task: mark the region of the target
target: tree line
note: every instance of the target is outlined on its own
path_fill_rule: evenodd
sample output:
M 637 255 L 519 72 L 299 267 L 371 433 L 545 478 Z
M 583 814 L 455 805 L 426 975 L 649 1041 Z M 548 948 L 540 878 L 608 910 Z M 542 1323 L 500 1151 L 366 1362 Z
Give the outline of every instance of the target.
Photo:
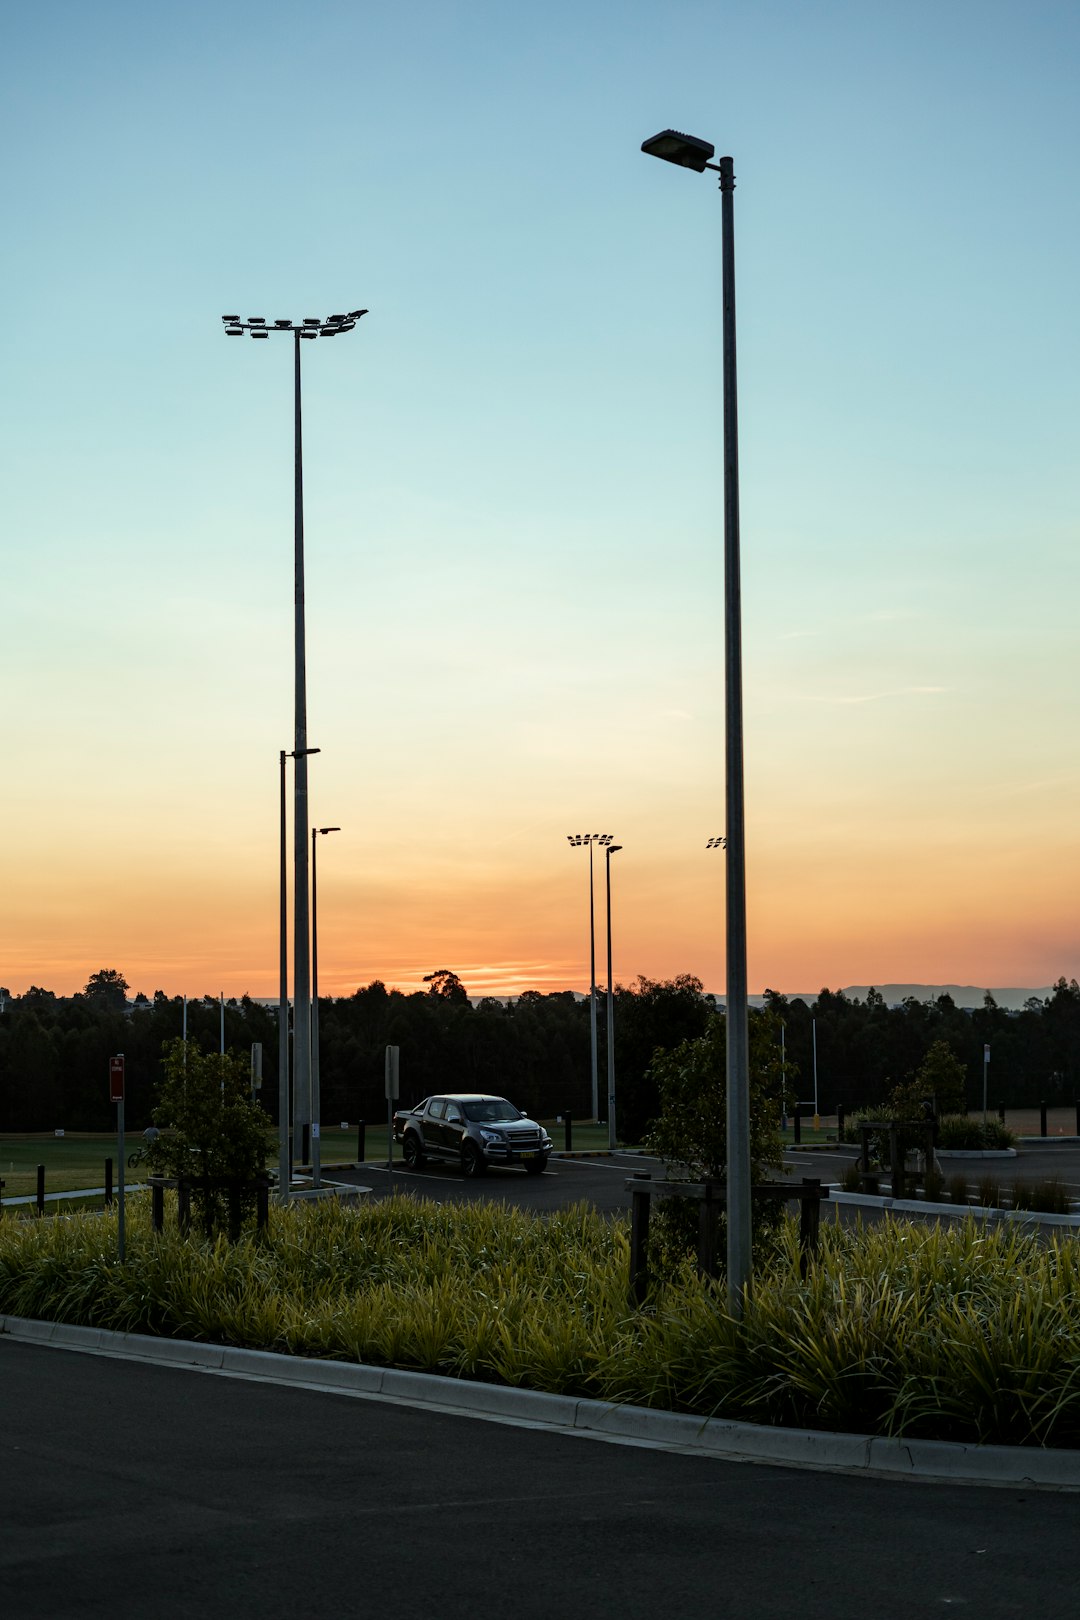
M 345 997 L 319 997 L 320 1067 L 323 1124 L 385 1119 L 384 1050 L 389 1043 L 401 1048 L 402 1103 L 415 1103 L 432 1091 L 483 1090 L 508 1095 L 525 1110 L 547 1118 L 568 1111 L 583 1119 L 591 1113 L 590 1003 L 568 991 L 472 1000 L 456 973 L 443 969 L 431 974 L 426 991 L 404 993 L 376 980 Z M 812 1002 L 767 991 L 764 999 L 784 1040 L 783 1080 L 788 1102 L 813 1100 L 813 1045 L 816 1040 L 820 1111 L 878 1107 L 919 1069 L 931 1047 L 943 1042 L 964 1067 L 968 1107 L 981 1105 L 984 1045 L 990 1046 L 989 1097 L 991 1107 L 1070 1102 L 1080 1093 L 1080 986 L 1061 977 L 1046 1000 L 1034 998 L 1017 1013 L 998 1007 L 988 991 L 980 1008 L 961 1010 L 948 995 L 889 1007 L 873 989 L 863 1001 L 824 988 Z M 117 969 L 102 969 L 73 997 L 61 997 L 37 986 L 14 998 L 0 988 L 0 1132 L 48 1130 L 108 1131 L 116 1121 L 108 1096 L 108 1058 L 121 1051 L 126 1057 L 127 1121 L 134 1130 L 147 1123 L 163 1076 L 163 1048 L 183 1032 L 185 1011 L 181 997 L 135 995 Z M 619 1136 L 638 1140 L 659 1111 L 652 1057 L 704 1032 L 715 1004 L 698 979 L 685 973 L 668 980 L 639 979 L 614 991 L 614 1048 Z M 278 1008 L 244 996 L 224 1002 L 225 1050 L 246 1055 L 255 1042 L 262 1046 L 262 1105 L 276 1121 L 278 1090 Z M 209 995 L 186 1003 L 187 1035 L 208 1053 L 220 1048 L 221 1010 L 218 997 Z M 601 1111 L 607 1091 L 606 1017 L 602 998 L 597 1021 Z

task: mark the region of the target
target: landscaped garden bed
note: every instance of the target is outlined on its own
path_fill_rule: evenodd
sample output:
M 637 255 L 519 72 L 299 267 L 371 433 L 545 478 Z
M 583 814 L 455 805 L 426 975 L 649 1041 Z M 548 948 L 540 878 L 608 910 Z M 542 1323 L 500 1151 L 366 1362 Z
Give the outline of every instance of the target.
M 443 1206 L 397 1197 L 356 1209 L 327 1205 L 271 1211 L 268 1230 L 233 1243 L 151 1230 L 148 1200 L 130 1201 L 125 1264 L 117 1262 L 115 1221 L 82 1215 L 53 1222 L 0 1221 L 0 1313 L 383 1365 L 768 1424 L 997 1443 L 1076 1447 L 1080 1441 L 1080 1252 L 1074 1239 L 1039 1241 L 1015 1229 L 990 1230 L 970 1219 L 959 1229 L 894 1221 L 854 1232 L 823 1223 L 818 1257 L 800 1279 L 797 1224 L 789 1219 L 765 1242 L 743 1323 L 727 1316 L 723 1287 L 699 1280 L 689 1260 L 653 1287 L 641 1311 L 628 1301 L 628 1232 L 581 1207 L 543 1218 L 486 1204 Z

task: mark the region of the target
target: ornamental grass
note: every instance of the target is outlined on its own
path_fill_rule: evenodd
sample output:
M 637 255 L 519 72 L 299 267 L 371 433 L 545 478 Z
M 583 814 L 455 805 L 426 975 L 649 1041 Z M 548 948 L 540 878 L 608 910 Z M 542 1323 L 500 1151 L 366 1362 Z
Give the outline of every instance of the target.
M 0 1220 L 0 1312 L 118 1330 L 389 1366 L 773 1425 L 1039 1446 L 1080 1446 L 1080 1251 L 1072 1234 L 1046 1242 L 1011 1227 L 985 1228 L 973 1219 L 951 1228 L 892 1220 L 861 1230 L 822 1224 L 819 1255 L 800 1279 L 796 1222 L 788 1220 L 769 1237 L 742 1323 L 727 1315 L 724 1287 L 699 1279 L 689 1258 L 656 1283 L 641 1311 L 628 1302 L 628 1231 L 580 1206 L 544 1218 L 490 1204 L 438 1205 L 399 1196 L 358 1208 L 331 1202 L 271 1211 L 268 1230 L 235 1243 L 152 1231 L 145 1202 L 129 1201 L 126 1262 L 117 1262 L 115 1218 L 83 1215 L 49 1221 Z

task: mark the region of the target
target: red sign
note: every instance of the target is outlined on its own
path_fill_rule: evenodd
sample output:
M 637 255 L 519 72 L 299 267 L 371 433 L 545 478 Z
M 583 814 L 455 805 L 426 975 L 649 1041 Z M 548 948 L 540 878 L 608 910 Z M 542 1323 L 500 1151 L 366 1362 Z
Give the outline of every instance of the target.
M 125 1062 L 123 1054 L 109 1058 L 110 1103 L 120 1103 L 124 1101 L 124 1084 Z

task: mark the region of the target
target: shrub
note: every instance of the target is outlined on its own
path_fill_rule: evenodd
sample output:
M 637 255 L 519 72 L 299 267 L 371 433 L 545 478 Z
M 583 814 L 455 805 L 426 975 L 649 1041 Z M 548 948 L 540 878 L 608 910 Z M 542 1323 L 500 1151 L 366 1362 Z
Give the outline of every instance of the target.
M 152 1174 L 185 1179 L 192 1184 L 194 1206 L 208 1236 L 228 1219 L 228 1203 L 224 1190 L 209 1183 L 222 1177 L 249 1185 L 264 1168 L 271 1141 L 269 1116 L 251 1097 L 249 1059 L 236 1054 L 206 1054 L 194 1043 L 176 1039 L 164 1045 L 164 1076 L 153 1118 L 160 1132 L 147 1150 L 147 1162 Z M 254 1210 L 255 1194 L 250 1190 L 239 1197 L 239 1213 L 248 1215 Z
M 847 1166 L 842 1176 L 840 1186 L 845 1192 L 856 1193 L 861 1192 L 861 1174 L 857 1161 Z
M 944 1117 L 939 1120 L 937 1145 L 940 1150 L 947 1150 L 979 1151 L 984 1146 L 981 1123 L 962 1115 Z
M 926 1200 L 932 1202 L 941 1202 L 945 1184 L 945 1178 L 942 1172 L 936 1169 L 927 1169 L 923 1174 L 923 1193 Z
M 950 1115 L 939 1119 L 937 1147 L 942 1150 L 986 1151 L 1006 1149 L 1012 1146 L 1015 1139 L 1012 1133 L 997 1121 L 979 1121 L 964 1115 Z
M 1040 1213 L 1067 1214 L 1071 1212 L 1072 1202 L 1068 1189 L 1058 1178 L 1052 1177 L 1033 1182 L 1016 1181 L 1012 1189 L 1012 1205 L 1014 1209 Z
M 1000 1186 L 992 1176 L 983 1175 L 977 1182 L 976 1191 L 977 1202 L 981 1207 L 990 1208 L 996 1208 L 1001 1206 L 1002 1196 Z
M 948 1178 L 947 1187 L 949 1200 L 953 1203 L 960 1205 L 967 1205 L 969 1201 L 969 1191 L 967 1177 L 963 1174 L 954 1174 Z

